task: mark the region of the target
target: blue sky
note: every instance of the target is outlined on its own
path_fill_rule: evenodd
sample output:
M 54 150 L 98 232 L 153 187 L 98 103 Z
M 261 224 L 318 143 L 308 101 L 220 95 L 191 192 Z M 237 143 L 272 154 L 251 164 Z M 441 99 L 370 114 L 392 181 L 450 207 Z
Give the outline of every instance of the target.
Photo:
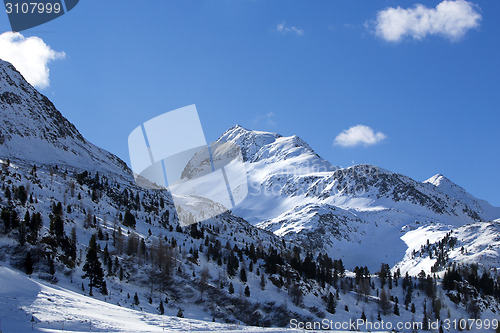
M 436 7 L 441 1 L 420 1 L 436 22 L 428 26 L 420 21 L 396 27 L 391 19 L 405 18 L 411 20 L 417 11 L 416 1 L 367 1 L 362 3 L 350 1 L 192 0 L 102 1 L 82 1 L 69 13 L 47 24 L 22 32 L 25 37 L 38 36 L 54 50 L 66 53 L 64 58 L 50 62 L 50 86 L 42 90 L 89 140 L 128 161 L 127 137 L 134 128 L 150 118 L 179 107 L 196 104 L 208 140 L 214 140 L 228 128 L 237 123 L 247 128 L 277 132 L 286 135 L 297 134 L 334 165 L 348 166 L 354 163 L 371 163 L 422 181 L 440 172 L 476 196 L 500 207 L 500 154 L 498 129 L 500 122 L 500 20 L 500 2 L 487 0 L 464 2 L 472 12 L 465 12 L 453 22 L 441 22 L 442 17 L 428 10 Z M 356 125 L 363 125 L 382 135 L 374 143 L 348 147 L 333 143 L 338 134 Z M 0 33 L 10 30 L 6 13 L 0 13 Z M 386 11 L 399 6 L 409 12 Z M 381 13 L 386 13 L 385 21 L 376 21 Z M 481 17 L 471 21 L 471 13 Z

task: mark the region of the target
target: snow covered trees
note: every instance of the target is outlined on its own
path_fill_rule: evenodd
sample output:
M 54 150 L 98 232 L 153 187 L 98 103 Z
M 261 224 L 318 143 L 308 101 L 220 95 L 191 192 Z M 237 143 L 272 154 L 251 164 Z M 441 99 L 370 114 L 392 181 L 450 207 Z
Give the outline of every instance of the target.
M 98 251 L 97 247 L 96 236 L 93 234 L 89 242 L 88 253 L 87 251 L 86 261 L 82 269 L 86 273 L 81 277 L 90 279 L 88 285 L 90 289 L 89 293 L 92 297 L 92 294 L 93 287 L 99 288 L 102 294 L 107 295 L 107 290 L 106 283 L 104 279 L 104 275 L 101 264 L 98 258 Z

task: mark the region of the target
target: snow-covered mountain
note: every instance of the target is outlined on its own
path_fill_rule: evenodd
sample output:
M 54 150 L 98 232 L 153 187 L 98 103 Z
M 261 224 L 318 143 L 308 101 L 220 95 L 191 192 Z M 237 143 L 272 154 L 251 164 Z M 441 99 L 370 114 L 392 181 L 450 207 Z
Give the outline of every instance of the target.
M 496 268 L 500 267 L 500 218 L 489 222 L 481 222 L 473 223 L 458 227 L 447 225 L 437 224 L 422 226 L 412 230 L 407 230 L 402 238 L 408 247 L 404 259 L 396 265 L 403 271 L 407 271 L 411 274 L 417 275 L 422 270 L 429 272 L 440 272 L 448 263 L 473 264 L 480 264 L 486 267 Z M 439 263 L 439 249 L 444 247 L 443 256 L 443 261 Z
M 453 182 L 441 174 L 437 174 L 423 182 L 425 183 L 434 185 L 438 191 L 444 194 L 453 201 L 459 201 L 466 204 L 470 209 L 478 213 L 481 219 L 488 221 L 499 217 L 500 213 L 500 209 L 492 206 L 487 202 L 483 200 L 475 198 L 474 196 L 470 194 L 464 189 Z
M 233 212 L 260 227 L 291 240 L 295 240 L 311 251 L 326 251 L 330 254 L 341 253 L 348 264 L 355 265 L 360 264 L 375 268 L 382 259 L 392 265 L 402 260 L 407 247 L 401 238 L 403 230 L 417 226 L 433 224 L 453 225 L 457 227 L 482 221 L 490 221 L 500 216 L 500 209 L 474 197 L 442 175 L 437 175 L 424 182 L 415 181 L 409 177 L 370 165 L 357 165 L 346 168 L 335 167 L 320 157 L 298 136 L 284 137 L 278 134 L 247 130 L 240 126 L 235 126 L 222 135 L 218 142 L 228 141 L 238 144 L 244 154 L 250 187 L 250 195 Z
M 395 264 L 402 259 L 407 248 L 401 238 L 401 230 L 412 229 L 416 226 L 431 224 L 451 225 L 457 227 L 482 221 L 489 221 L 500 217 L 500 209 L 474 197 L 442 175 L 436 175 L 423 182 L 371 165 L 357 165 L 346 168 L 336 167 L 320 157 L 307 143 L 297 136 L 285 137 L 275 133 L 247 130 L 237 124 L 224 133 L 214 145 L 230 142 L 239 146 L 248 171 L 249 196 L 232 212 L 254 225 L 272 232 L 281 237 L 299 242 L 305 248 L 314 252 L 345 253 L 347 263 L 376 267 L 382 258 L 391 264 Z M 48 99 L 27 83 L 19 72 L 11 64 L 0 60 L 0 149 L 0 157 L 19 159 L 24 162 L 69 166 L 82 170 L 93 170 L 116 174 L 131 180 L 130 172 L 125 163 L 112 154 L 101 149 L 86 140 L 71 123 L 67 121 Z M 195 163 L 188 164 L 182 175 L 192 177 L 208 172 L 203 163 L 194 158 Z M 374 248 L 369 255 L 358 255 L 360 244 L 365 248 L 371 244 Z M 378 247 L 382 240 L 394 245 L 388 247 Z
M 130 172 L 125 163 L 114 155 L 96 146 L 85 139 L 78 131 L 75 126 L 62 116 L 49 99 L 40 93 L 26 81 L 18 71 L 9 63 L 0 59 L 0 158 L 16 158 L 34 163 L 76 167 L 80 169 L 95 170 L 128 176 Z
M 220 330 L 258 332 L 264 329 L 239 325 L 288 327 L 290 320 L 346 322 L 365 317 L 371 320 L 419 322 L 446 311 L 448 318 L 462 318 L 470 314 L 491 320 L 499 310 L 500 284 L 488 289 L 476 282 L 479 273 L 483 282 L 499 278 L 490 268 L 500 266 L 500 234 L 499 209 L 477 199 L 439 174 L 424 183 L 368 164 L 339 169 L 319 156 L 300 137 L 248 130 L 240 126 L 231 127 L 212 147 L 214 164 L 230 160 L 236 150 L 227 148 L 226 141 L 240 146 L 247 173 L 249 195 L 237 208 L 187 228 L 180 225 L 169 193 L 164 190 L 139 188 L 123 161 L 87 141 L 47 98 L 32 88 L 10 64 L 0 61 L 0 257 L 0 314 L 4 330 L 31 331 L 31 327 L 52 331 L 66 328 L 81 331 L 91 328 L 104 331 L 152 331 Z M 417 275 L 422 270 L 440 275 L 454 263 L 480 263 L 482 267 L 463 265 L 446 289 L 421 278 L 406 284 L 396 270 Z M 211 170 L 207 156 L 195 155 L 182 174 L 186 178 L 194 178 Z M 104 283 L 93 285 L 93 294 L 89 289 L 88 264 L 93 257 L 95 265 L 102 266 Z M 375 275 L 382 262 L 394 268 L 382 277 Z M 292 330 L 271 328 L 268 332 L 287 332 Z M 367 266 L 372 273 L 359 273 L 362 266 Z M 418 285 L 420 291 L 412 294 L 412 287 Z
M 275 326 L 285 327 L 289 318 L 307 319 L 312 312 L 300 304 L 287 306 L 289 296 L 278 266 L 287 264 L 282 258 L 289 247 L 271 232 L 254 227 L 243 219 L 226 212 L 196 225 L 181 227 L 170 195 L 166 190 L 140 188 L 123 161 L 87 141 L 47 98 L 34 89 L 10 64 L 1 61 L 0 90 L 1 131 L 0 160 L 0 313 L 4 332 L 17 326 L 19 332 L 31 331 L 31 326 L 49 329 L 71 327 L 81 330 L 92 322 L 101 331 L 139 330 L 165 331 L 159 321 L 174 324 L 168 330 L 183 331 L 197 326 L 216 331 L 222 328 L 235 329 L 234 325 Z M 91 281 L 85 274 L 90 252 L 95 247 L 100 268 L 104 284 L 91 286 Z M 318 287 L 318 282 L 308 279 L 307 286 L 317 291 L 310 299 L 316 306 L 323 306 L 321 298 L 331 287 Z M 122 316 L 132 316 L 134 325 L 124 329 L 116 326 Z M 12 269 L 29 274 L 36 282 L 20 277 Z M 203 323 L 178 320 L 182 316 L 205 320 Z M 147 314 L 151 321 L 145 325 L 135 322 Z M 58 284 L 57 290 L 43 287 L 39 283 Z M 119 317 L 102 317 L 108 311 Z M 242 328 L 246 331 L 262 331 L 258 328 Z M 297 275 L 297 270 L 288 267 L 287 271 Z M 211 321 L 233 324 L 224 326 Z

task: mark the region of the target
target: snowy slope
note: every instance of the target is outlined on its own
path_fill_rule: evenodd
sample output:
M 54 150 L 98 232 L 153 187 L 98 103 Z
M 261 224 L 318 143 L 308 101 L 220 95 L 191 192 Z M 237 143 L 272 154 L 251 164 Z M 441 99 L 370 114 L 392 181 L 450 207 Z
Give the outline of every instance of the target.
M 465 203 L 480 215 L 482 220 L 488 221 L 500 217 L 500 207 L 494 207 L 484 200 L 478 199 L 471 195 L 466 190 L 452 182 L 451 180 L 440 174 L 437 174 L 423 182 L 425 183 L 434 185 L 436 189 L 444 194 L 453 200 L 459 201 Z
M 407 244 L 408 248 L 406 252 L 405 257 L 397 266 L 403 271 L 415 275 L 422 270 L 430 273 L 432 266 L 436 264 L 437 259 L 434 253 L 430 254 L 427 248 L 437 244 L 447 235 L 455 239 L 455 241 L 452 247 L 447 248 L 446 254 L 447 258 L 446 263 L 439 271 L 448 264 L 456 263 L 463 264 L 480 264 L 486 267 L 500 269 L 500 218 L 494 221 L 473 223 L 458 227 L 447 225 L 438 224 L 419 227 L 413 230 L 409 230 L 402 236 L 402 240 Z
M 95 170 L 123 175 L 129 177 L 130 171 L 124 162 L 114 155 L 88 142 L 68 120 L 61 115 L 48 98 L 40 93 L 27 82 L 22 76 L 11 64 L 0 59 L 0 157 L 18 158 L 27 161 L 44 164 L 57 164 L 61 166 L 72 166 L 80 169 Z
M 115 181 L 112 175 L 102 176 L 101 181 L 107 184 L 106 190 L 102 191 L 98 199 L 92 201 L 91 186 L 86 183 L 97 175 L 91 174 L 79 185 L 72 173 L 61 169 L 51 172 L 43 167 L 38 167 L 36 173 L 32 175 L 32 166 L 12 163 L 7 167 L 1 159 L 0 177 L 11 187 L 27 186 L 34 200 L 23 205 L 15 198 L 12 202 L 16 207 L 18 216 L 24 216 L 25 212 L 40 212 L 44 223 L 39 239 L 48 237 L 52 234 L 49 229 L 53 203 L 61 202 L 71 210 L 63 209 L 64 230 L 68 236 L 74 227 L 77 240 L 77 250 L 76 267 L 68 267 L 61 248 L 40 244 L 19 246 L 17 230 L 7 235 L 2 234 L 3 225 L 0 220 L 0 262 L 21 270 L 27 250 L 31 252 L 34 260 L 35 277 L 55 283 L 59 286 L 76 293 L 88 295 L 88 280 L 82 278 L 86 252 L 90 237 L 95 234 L 103 234 L 98 243 L 101 249 L 108 247 L 110 255 L 117 261 L 112 271 L 104 265 L 109 296 L 103 296 L 94 291 L 94 298 L 111 304 L 155 314 L 160 301 L 166 297 L 170 300 L 165 306 L 165 315 L 174 316 L 181 308 L 185 317 L 208 321 L 212 321 L 250 325 L 264 322 L 268 326 L 286 326 L 289 316 L 304 319 L 311 315 L 311 309 L 288 304 L 290 298 L 284 286 L 277 288 L 268 279 L 266 289 L 262 289 L 257 271 L 264 272 L 264 260 L 258 260 L 251 272 L 248 257 L 239 265 L 247 269 L 248 282 L 242 283 L 238 273 L 234 276 L 228 276 L 224 263 L 207 259 L 207 241 L 211 246 L 218 245 L 224 258 L 234 251 L 235 246 L 246 250 L 252 243 L 260 252 L 271 247 L 282 251 L 286 248 L 281 240 L 270 232 L 255 227 L 242 219 L 226 213 L 197 225 L 198 229 L 204 228 L 203 237 L 193 236 L 189 228 L 180 228 L 176 220 L 172 203 L 165 191 L 146 190 Z M 128 248 L 134 236 L 145 241 L 147 253 L 154 251 L 160 240 L 167 244 L 178 244 L 172 251 L 174 261 L 172 271 L 167 278 L 167 288 L 158 291 L 159 282 L 155 282 L 155 289 L 151 290 L 152 277 L 158 276 L 149 255 L 128 254 Z M 135 228 L 125 227 L 118 218 L 127 209 L 121 205 L 124 187 L 130 194 L 131 201 L 137 194 L 141 209 L 131 208 L 138 222 Z M 323 308 L 323 302 L 320 298 L 327 290 L 314 284 L 306 288 L 315 290 L 315 294 L 308 297 L 307 307 Z M 205 267 L 209 270 L 208 289 L 201 303 L 198 278 Z M 47 266 L 47 256 L 54 252 L 55 273 L 51 274 Z M 141 302 L 139 306 L 134 305 L 129 297 L 137 292 Z M 245 286 L 251 287 L 252 296 L 247 299 L 242 296 Z M 9 202 L 4 191 L 0 191 L 0 204 Z M 88 214 L 95 216 L 95 222 L 86 226 Z M 157 209 L 160 198 L 164 198 L 164 209 Z M 228 293 L 229 282 L 233 284 L 235 293 Z M 120 267 L 124 269 L 123 280 L 119 276 Z M 193 251 L 199 252 L 199 258 L 194 260 Z M 65 304 L 72 304 L 76 299 L 70 298 Z M 121 233 L 121 241 L 114 237 Z M 153 303 L 147 302 L 150 296 Z
M 126 308 L 91 298 L 60 287 L 49 285 L 45 282 L 27 277 L 9 268 L 0 266 L 0 305 L 1 331 L 7 333 L 13 332 L 20 333 L 35 331 L 52 332 L 60 331 L 81 332 L 189 332 L 267 332 L 271 333 L 290 332 L 298 332 L 298 330 L 255 327 L 223 324 L 206 321 L 168 316 L 163 316 Z
M 372 322 L 378 316 L 380 281 L 372 274 L 372 287 L 365 291 L 352 281 L 353 272 L 331 285 L 309 278 L 286 261 L 273 274 L 267 266 L 275 257 L 290 260 L 295 245 L 302 249 L 302 260 L 308 250 L 315 261 L 321 253 L 328 253 L 332 259 L 343 259 L 348 269 L 367 265 L 373 274 L 383 262 L 417 275 L 422 268 L 429 274 L 436 261 L 429 249 L 451 234 L 457 240 L 447 253 L 448 262 L 483 263 L 485 271 L 499 266 L 500 221 L 481 222 L 498 215 L 498 209 L 474 197 L 440 175 L 424 183 L 368 164 L 339 169 L 318 156 L 310 146 L 297 136 L 284 137 L 279 134 L 251 131 L 235 125 L 216 142 L 217 148 L 227 141 L 239 144 L 245 163 L 250 194 L 239 207 L 190 228 L 183 228 L 179 225 L 170 195 L 166 191 L 141 189 L 135 185 L 128 169 L 119 159 L 86 141 L 46 98 L 31 87 L 9 64 L 2 62 L 0 66 L 0 106 L 2 113 L 0 127 L 0 176 L 3 182 L 0 194 L 0 206 L 15 210 L 21 221 L 26 212 L 42 214 L 43 224 L 36 244 L 20 243 L 20 227 L 0 235 L 0 285 L 0 317 L 3 331 L 30 331 L 33 317 L 35 329 L 49 332 L 63 330 L 88 331 L 92 322 L 93 330 L 122 332 L 187 331 L 286 332 L 286 329 L 268 329 L 238 326 L 244 323 L 249 325 L 286 326 L 289 319 L 348 321 L 366 315 Z M 88 280 L 81 276 L 91 235 L 98 235 L 99 259 L 103 261 L 109 295 L 88 296 Z M 69 260 L 49 228 L 55 203 L 62 203 L 63 228 L 67 236 L 73 228 L 77 239 L 75 259 Z M 400 305 L 401 315 L 389 312 L 381 316 L 386 321 L 422 321 L 425 301 L 430 302 L 423 292 L 416 292 L 413 299 L 416 314 Z M 444 314 L 451 318 L 466 318 L 468 303 L 453 303 L 438 286 Z M 209 164 L 195 156 L 182 175 L 190 178 L 207 172 Z M 479 300 L 483 318 L 494 318 L 499 306 L 496 301 L 485 298 Z M 12 269 L 22 270 L 28 251 L 35 260 L 32 280 Z M 330 292 L 336 295 L 337 313 L 325 312 L 325 298 Z M 227 275 L 230 254 L 239 256 L 237 274 Z M 387 292 L 401 301 L 406 295 L 398 283 Z M 153 256 L 161 252 L 169 263 L 166 274 Z M 124 226 L 124 212 L 132 214 L 137 222 L 135 227 Z M 18 196 L 22 185 L 31 199 L 23 203 Z M 304 296 L 300 302 L 292 301 L 294 287 Z M 165 300 L 165 316 L 158 315 L 158 304 Z M 261 257 L 251 260 L 251 244 Z M 173 317 L 180 309 L 188 319 Z M 138 293 L 139 305 L 131 300 L 133 293 Z M 241 279 L 241 269 L 246 269 L 246 282 Z M 107 249 L 110 260 L 106 263 L 103 249 Z M 208 274 L 205 284 L 200 282 L 204 272 Z M 252 295 L 243 295 L 247 286 Z M 201 285 L 207 289 L 201 297 Z
M 500 209 L 474 197 L 441 175 L 437 175 L 422 183 L 405 176 L 370 165 L 358 165 L 346 168 L 338 168 L 318 156 L 310 146 L 297 136 L 284 137 L 278 134 L 248 130 L 240 126 L 234 126 L 218 139 L 216 145 L 230 141 L 240 147 L 247 172 L 249 196 L 232 212 L 253 224 L 291 240 L 296 241 L 312 251 L 326 251 L 331 254 L 346 251 L 352 256 L 347 262 L 351 266 L 359 264 L 376 267 L 382 259 L 393 265 L 404 257 L 405 250 L 400 231 L 406 226 L 433 223 L 458 226 L 500 218 Z M 71 167 L 75 169 L 117 174 L 131 183 L 130 172 L 124 163 L 115 156 L 91 144 L 55 108 L 49 100 L 30 86 L 10 64 L 2 61 L 0 65 L 0 105 L 1 109 L 0 138 L 0 157 L 19 158 L 19 164 L 40 163 Z M 196 157 L 186 168 L 183 176 L 194 177 L 207 171 Z M 359 255 L 359 243 L 372 244 L 371 256 Z M 394 246 L 380 248 L 373 238 L 374 234 Z
M 247 130 L 240 126 L 235 126 L 222 135 L 218 142 L 228 141 L 239 145 L 244 155 L 248 174 L 249 196 L 233 212 L 258 226 L 291 240 L 297 241 L 311 251 L 326 251 L 331 254 L 344 252 L 348 257 L 346 262 L 352 267 L 360 264 L 375 268 L 382 260 L 394 265 L 402 259 L 407 248 L 401 237 L 405 226 L 441 223 L 447 225 L 459 226 L 500 217 L 500 209 L 474 197 L 439 174 L 423 183 L 372 165 L 357 165 L 346 168 L 337 168 L 321 158 L 302 140 L 296 136 L 284 137 L 278 134 Z M 380 243 L 393 245 L 380 247 Z M 364 244 L 361 252 L 359 244 Z

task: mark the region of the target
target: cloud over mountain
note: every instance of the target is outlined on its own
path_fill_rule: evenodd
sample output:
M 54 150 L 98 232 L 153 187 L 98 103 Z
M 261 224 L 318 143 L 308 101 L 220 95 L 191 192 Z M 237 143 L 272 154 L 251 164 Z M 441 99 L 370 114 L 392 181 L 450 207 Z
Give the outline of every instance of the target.
M 353 147 L 361 145 L 368 146 L 374 145 L 379 143 L 386 138 L 386 135 L 381 132 L 376 132 L 368 126 L 362 125 L 357 125 L 349 128 L 350 129 L 345 130 L 338 134 L 334 141 L 334 145 L 337 145 L 345 147 Z
M 38 88 L 47 88 L 50 84 L 48 63 L 53 60 L 61 59 L 65 57 L 65 53 L 55 51 L 39 37 L 24 37 L 22 34 L 13 32 L 6 32 L 0 35 L 0 59 L 10 62 L 17 68 L 29 83 Z

